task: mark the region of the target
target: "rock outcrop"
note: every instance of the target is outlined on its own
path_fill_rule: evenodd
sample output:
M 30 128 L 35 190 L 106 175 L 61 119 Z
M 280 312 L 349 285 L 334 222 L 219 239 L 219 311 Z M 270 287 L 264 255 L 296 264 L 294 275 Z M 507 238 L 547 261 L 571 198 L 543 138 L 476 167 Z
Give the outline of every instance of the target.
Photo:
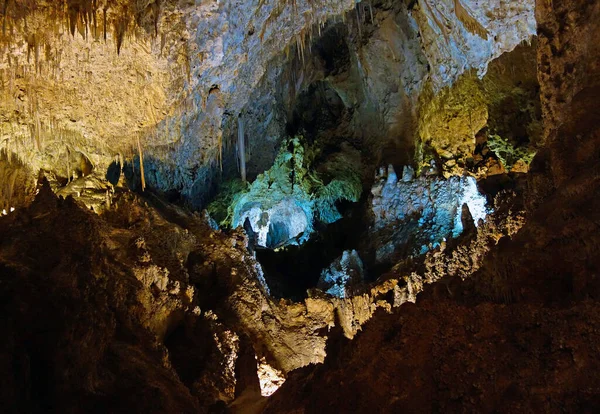
M 364 282 L 364 266 L 356 250 L 344 251 L 342 255 L 333 262 L 328 268 L 323 270 L 317 286 L 317 288 L 330 295 L 342 298 L 348 297 L 352 295 L 352 288 L 358 286 Z
M 527 0 L 507 3 L 501 0 L 482 2 L 471 0 L 445 0 L 441 1 L 419 0 L 417 10 L 412 14 L 418 23 L 423 39 L 423 48 L 432 71 L 431 76 L 436 90 L 453 83 L 463 73 L 472 68 L 476 69 L 480 77 L 486 73 L 488 62 L 513 49 L 522 42 L 531 39 L 536 33 L 536 23 L 534 11 L 535 0 Z

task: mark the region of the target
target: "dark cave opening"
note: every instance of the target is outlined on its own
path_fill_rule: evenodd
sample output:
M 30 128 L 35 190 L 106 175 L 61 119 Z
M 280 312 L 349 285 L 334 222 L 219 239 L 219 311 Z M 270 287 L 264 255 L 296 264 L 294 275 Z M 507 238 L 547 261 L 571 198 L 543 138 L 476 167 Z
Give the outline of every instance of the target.
M 165 337 L 164 343 L 169 352 L 169 359 L 180 379 L 188 388 L 192 386 L 195 379 L 197 379 L 204 371 L 212 351 L 210 341 L 201 339 L 210 337 L 210 330 L 204 321 L 200 321 L 193 327 L 188 326 L 184 323 L 181 324 Z
M 365 203 L 361 199 L 360 203 L 340 203 L 339 208 L 343 213 L 343 218 L 328 225 L 319 225 L 311 239 L 299 246 L 288 246 L 281 250 L 263 249 L 256 249 L 256 256 L 261 265 L 272 296 L 296 301 L 300 301 L 307 297 L 307 290 L 317 287 L 321 272 L 325 269 L 346 250 L 357 249 L 362 235 L 367 228 L 362 210 Z
M 299 95 L 294 106 L 292 119 L 288 122 L 287 129 L 289 135 L 292 136 L 299 134 L 303 134 L 311 143 L 318 140 L 325 144 L 331 141 L 340 141 L 340 138 L 351 133 L 348 125 L 352 117 L 352 109 L 346 107 L 338 92 L 326 81 L 317 81 L 311 85 Z
M 322 63 L 324 70 L 324 77 L 332 75 L 336 75 L 348 70 L 351 64 L 350 55 L 350 50 L 347 42 L 348 34 L 348 28 L 344 25 L 339 24 L 333 26 L 324 32 L 321 37 L 314 42 L 313 50 L 316 51 Z
M 121 165 L 118 161 L 113 161 L 109 166 L 107 169 L 106 174 L 106 179 L 115 187 L 118 183 L 120 178 L 121 172 Z

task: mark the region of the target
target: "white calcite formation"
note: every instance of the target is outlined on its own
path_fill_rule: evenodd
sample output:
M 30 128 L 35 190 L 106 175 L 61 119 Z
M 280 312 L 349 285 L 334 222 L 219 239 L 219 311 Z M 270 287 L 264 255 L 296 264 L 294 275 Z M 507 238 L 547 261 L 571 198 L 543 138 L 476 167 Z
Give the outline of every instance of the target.
M 5 99 L 5 112 L 11 114 L 0 136 L 0 146 L 19 155 L 36 175 L 40 167 L 67 177 L 72 166 L 66 160 L 69 152 L 84 154 L 95 168 L 104 171 L 115 156 L 120 154 L 128 159 L 144 152 L 146 184 L 151 187 L 166 191 L 175 190 L 196 206 L 202 206 L 215 174 L 223 162 L 223 147 L 235 128 L 237 117 L 255 97 L 276 100 L 272 89 L 259 87 L 266 78 L 281 76 L 281 70 L 271 70 L 284 64 L 287 51 L 306 59 L 310 52 L 310 38 L 318 36 L 322 27 L 332 22 L 354 25 L 356 11 L 366 7 L 352 0 L 275 2 L 242 0 L 238 2 L 182 2 L 162 9 L 154 33 L 127 35 L 118 55 L 113 24 L 108 24 L 107 41 L 98 36 L 71 35 L 66 27 L 52 24 L 50 13 L 41 8 L 36 16 L 14 22 L 14 34 L 9 47 L 0 61 L 0 67 L 8 80 L 0 90 Z M 386 92 L 370 78 L 396 68 L 391 63 L 397 59 L 408 69 L 400 75 L 407 94 L 416 94 L 429 75 L 436 89 L 451 84 L 459 75 L 473 67 L 483 74 L 490 60 L 526 41 L 535 33 L 534 1 L 419 0 L 403 19 L 421 38 L 420 46 L 385 13 L 378 16 L 375 7 L 375 40 L 356 56 L 359 71 L 369 89 L 369 99 L 375 99 Z M 286 122 L 269 110 L 258 124 L 247 121 L 248 141 L 263 140 L 277 143 Z M 26 34 L 33 26 L 43 43 L 29 45 Z M 401 107 L 403 94 L 397 94 L 387 107 Z M 361 97 L 345 96 L 349 107 Z M 397 113 L 385 119 L 391 125 L 397 123 Z M 390 59 L 390 64 L 379 67 L 375 62 Z M 360 24 L 365 25 L 369 19 L 363 17 Z M 430 74 L 423 70 L 428 63 Z
M 486 198 L 478 190 L 475 178 L 468 176 L 454 176 L 447 179 L 436 177 L 420 177 L 412 180 L 409 168 L 404 170 L 403 179 L 399 180 L 392 166 L 380 169 L 372 190 L 372 211 L 374 219 L 371 233 L 376 241 L 376 261 L 381 262 L 390 259 L 398 248 L 409 243 L 418 246 L 417 250 L 408 252 L 410 254 L 422 254 L 451 237 L 457 238 L 463 231 L 463 220 L 470 218 L 463 216 L 463 205 L 467 206 L 476 227 L 491 211 L 486 206 Z
M 236 226 L 246 226 L 246 219 L 252 230 L 246 229 L 249 233 L 254 233 L 255 236 L 253 242 L 260 247 L 271 248 L 277 248 L 289 244 L 295 244 L 305 240 L 312 231 L 312 216 L 310 210 L 307 211 L 301 207 L 301 203 L 292 197 L 287 197 L 268 207 L 257 202 L 245 204 L 239 214 L 233 219 Z
M 535 0 L 520 0 L 516 1 L 496 0 L 483 1 L 473 0 L 419 0 L 417 8 L 411 14 L 417 20 L 422 38 L 423 50 L 428 60 L 431 70 L 431 78 L 436 90 L 452 84 L 461 74 L 470 69 L 476 69 L 480 77 L 486 73 L 489 62 L 504 53 L 512 50 L 522 42 L 530 40 L 536 33 Z
M 364 279 L 364 266 L 356 250 L 352 250 L 343 252 L 342 256 L 338 257 L 328 268 L 323 270 L 317 286 L 317 288 L 322 290 L 326 293 L 341 298 L 351 296 L 350 288 L 354 285 L 360 284 Z

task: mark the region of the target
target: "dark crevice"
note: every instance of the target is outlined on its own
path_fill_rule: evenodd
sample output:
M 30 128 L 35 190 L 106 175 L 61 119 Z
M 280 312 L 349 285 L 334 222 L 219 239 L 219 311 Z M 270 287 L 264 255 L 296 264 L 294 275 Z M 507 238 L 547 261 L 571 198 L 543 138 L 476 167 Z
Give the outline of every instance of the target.
M 345 250 L 359 249 L 361 239 L 368 227 L 365 213 L 367 200 L 365 196 L 359 203 L 342 202 L 337 204 L 338 210 L 342 213 L 343 218 L 329 225 L 316 225 L 314 236 L 301 246 L 290 246 L 278 251 L 267 249 L 256 249 L 256 256 L 262 267 L 272 296 L 300 301 L 307 297 L 307 290 L 316 287 L 323 269 L 329 267 L 334 260 L 342 255 Z M 365 262 L 365 266 L 368 270 L 369 264 Z

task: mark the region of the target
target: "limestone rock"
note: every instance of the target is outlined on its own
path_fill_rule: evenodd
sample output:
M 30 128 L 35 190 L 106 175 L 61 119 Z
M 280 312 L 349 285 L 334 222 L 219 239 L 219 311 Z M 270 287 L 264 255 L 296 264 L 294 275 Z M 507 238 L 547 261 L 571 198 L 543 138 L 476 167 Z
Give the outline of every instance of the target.
M 451 84 L 463 73 L 472 68 L 476 69 L 481 78 L 486 72 L 488 62 L 504 53 L 513 49 L 523 41 L 527 41 L 536 34 L 535 1 L 529 0 L 507 3 L 501 0 L 482 2 L 474 0 L 445 0 L 441 1 L 419 0 L 417 9 L 411 13 L 418 23 L 421 30 L 424 50 L 432 70 L 432 78 L 435 91 Z
M 330 267 L 322 271 L 317 288 L 328 294 L 341 298 L 345 298 L 351 296 L 351 288 L 361 283 L 364 279 L 364 270 L 363 263 L 355 249 L 351 251 L 344 251 L 342 255 L 333 262 Z
M 379 176 L 373 187 L 371 205 L 373 216 L 373 224 L 369 232 L 370 244 L 375 250 L 375 260 L 380 263 L 400 258 L 403 254 L 403 247 L 410 241 L 420 249 L 404 252 L 405 256 L 424 253 L 434 247 L 438 246 L 444 239 L 460 235 L 463 229 L 461 221 L 461 208 L 464 203 L 468 204 L 476 224 L 490 212 L 486 205 L 485 197 L 479 193 L 475 179 L 471 177 L 452 176 L 447 179 L 420 177 L 409 182 L 397 181 L 392 169 L 388 168 L 388 176 Z

